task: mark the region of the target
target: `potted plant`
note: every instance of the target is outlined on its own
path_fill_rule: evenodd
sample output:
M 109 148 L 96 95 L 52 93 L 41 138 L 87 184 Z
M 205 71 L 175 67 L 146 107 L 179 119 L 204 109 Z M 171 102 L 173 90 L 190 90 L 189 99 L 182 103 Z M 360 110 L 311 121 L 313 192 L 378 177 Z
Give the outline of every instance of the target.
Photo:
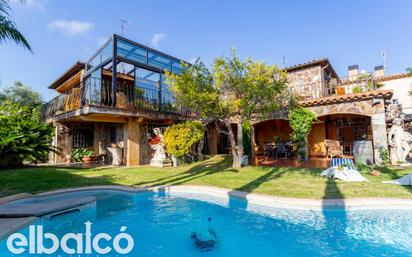
M 94 159 L 93 151 L 89 149 L 85 148 L 80 148 L 72 151 L 72 157 L 74 161 L 78 162 L 82 161 L 86 163 L 89 163 L 95 160 Z

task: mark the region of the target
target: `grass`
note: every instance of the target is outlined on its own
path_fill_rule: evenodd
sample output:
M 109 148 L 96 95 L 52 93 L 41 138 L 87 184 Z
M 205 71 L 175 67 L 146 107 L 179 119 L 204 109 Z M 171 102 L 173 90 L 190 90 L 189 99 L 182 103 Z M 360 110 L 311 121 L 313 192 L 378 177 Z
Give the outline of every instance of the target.
M 345 198 L 378 197 L 412 198 L 412 188 L 395 185 L 381 183 L 382 181 L 396 179 L 412 171 L 399 168 L 381 168 L 382 175 L 378 177 L 365 175 L 371 182 L 346 182 L 319 177 L 321 169 L 311 169 L 284 167 L 247 167 L 240 169 L 232 168 L 229 157 L 216 156 L 208 160 L 174 168 L 137 167 L 133 168 L 92 168 L 86 169 L 74 168 L 34 167 L 0 171 L 0 197 L 23 192 L 36 193 L 55 189 L 87 186 L 94 185 L 123 185 L 139 187 L 143 186 L 174 185 L 188 184 L 193 185 L 207 185 L 277 196 L 318 199 Z

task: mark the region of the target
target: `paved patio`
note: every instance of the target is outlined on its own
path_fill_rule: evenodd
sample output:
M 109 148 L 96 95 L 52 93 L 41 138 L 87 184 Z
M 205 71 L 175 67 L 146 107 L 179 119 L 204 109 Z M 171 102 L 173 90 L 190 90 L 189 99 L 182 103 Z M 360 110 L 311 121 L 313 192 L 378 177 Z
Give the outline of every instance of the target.
M 264 159 L 260 158 L 256 165 L 269 166 L 280 167 L 284 166 L 289 167 L 313 168 L 318 168 L 325 169 L 329 167 L 330 165 L 331 160 L 330 158 L 322 157 L 310 157 L 308 161 L 304 162 L 299 162 L 296 158 L 288 159 L 284 158 L 278 159 L 272 159 L 266 158 Z M 343 156 L 343 158 L 354 158 L 351 156 Z

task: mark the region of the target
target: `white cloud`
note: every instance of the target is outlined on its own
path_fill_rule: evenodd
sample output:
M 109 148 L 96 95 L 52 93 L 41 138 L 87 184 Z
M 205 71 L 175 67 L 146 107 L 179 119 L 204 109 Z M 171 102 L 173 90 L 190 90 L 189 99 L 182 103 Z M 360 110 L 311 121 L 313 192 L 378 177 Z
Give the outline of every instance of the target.
M 48 0 L 25 0 L 22 4 L 22 1 L 20 0 L 10 0 L 10 3 L 14 5 L 22 6 L 27 8 L 32 9 L 43 11 L 47 10 L 46 9 L 45 4 L 47 1 Z
M 166 34 L 164 33 L 158 33 L 154 34 L 151 40 L 151 46 L 158 48 L 160 44 L 160 43 L 166 36 Z
M 89 22 L 85 22 L 74 20 L 66 20 L 60 19 L 49 23 L 49 29 L 54 31 L 58 31 L 62 33 L 66 36 L 68 37 L 72 37 L 77 35 L 81 35 L 85 34 L 94 28 L 94 24 Z

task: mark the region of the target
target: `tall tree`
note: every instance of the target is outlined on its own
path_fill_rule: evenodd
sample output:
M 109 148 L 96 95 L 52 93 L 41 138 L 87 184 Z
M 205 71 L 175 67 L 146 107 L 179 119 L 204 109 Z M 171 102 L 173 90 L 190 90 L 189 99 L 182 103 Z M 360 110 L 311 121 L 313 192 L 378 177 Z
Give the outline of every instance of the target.
M 406 71 L 408 75 L 412 75 L 412 67 L 410 67 L 406 69 Z
M 241 161 L 243 154 L 242 129 L 244 122 L 252 120 L 264 119 L 293 102 L 288 93 L 287 88 L 287 73 L 276 66 L 269 66 L 262 62 L 255 62 L 249 59 L 241 60 L 233 50 L 231 57 L 222 57 L 215 59 L 212 71 L 208 70 L 205 65 L 198 60 L 194 65 L 184 68 L 182 74 L 178 76 L 170 73 L 167 73 L 171 89 L 178 103 L 184 106 L 188 106 L 198 113 L 201 118 L 214 118 L 225 124 L 228 131 L 233 159 L 233 166 L 238 167 L 241 165 Z M 237 124 L 237 142 L 236 142 L 231 123 Z
M 12 87 L 6 88 L 0 92 L 0 105 L 2 105 L 5 100 L 23 107 L 30 111 L 33 116 L 38 117 L 43 102 L 40 94 L 29 87 L 24 85 L 21 81 L 16 81 Z
M 32 51 L 31 46 L 23 35 L 17 28 L 16 24 L 10 18 L 9 13 L 11 10 L 8 0 L 0 0 L 0 43 L 3 43 L 9 40 L 10 40 L 19 45 L 20 45 L 29 50 Z M 21 0 L 21 2 L 26 2 L 23 0 Z
M 40 94 L 28 86 L 24 85 L 21 81 L 16 81 L 13 86 L 6 88 L 2 91 L 0 93 L 0 103 L 5 100 L 9 100 L 13 103 L 18 104 L 21 106 L 25 106 L 30 109 L 32 109 L 42 105 L 42 98 Z

